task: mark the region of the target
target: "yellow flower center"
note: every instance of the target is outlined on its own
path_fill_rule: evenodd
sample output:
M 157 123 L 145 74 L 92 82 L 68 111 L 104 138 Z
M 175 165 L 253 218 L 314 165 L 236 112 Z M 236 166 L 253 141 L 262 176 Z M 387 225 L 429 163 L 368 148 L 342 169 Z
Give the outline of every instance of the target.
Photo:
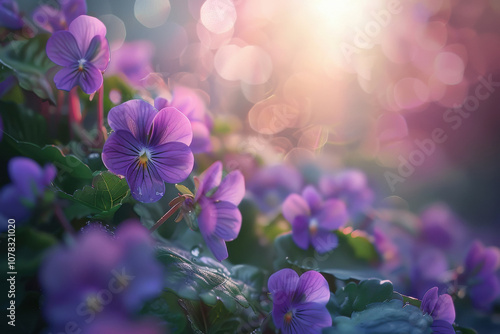
M 287 324 L 288 324 L 292 321 L 293 315 L 292 311 L 287 312 L 284 316 L 284 319 Z
M 318 231 L 318 225 L 319 225 L 317 220 L 316 219 L 312 219 L 309 224 L 309 231 L 311 235 L 312 236 L 316 235 L 316 234 Z
M 101 311 L 103 307 L 96 295 L 90 295 L 86 300 L 86 304 L 90 310 L 94 311 L 96 313 Z

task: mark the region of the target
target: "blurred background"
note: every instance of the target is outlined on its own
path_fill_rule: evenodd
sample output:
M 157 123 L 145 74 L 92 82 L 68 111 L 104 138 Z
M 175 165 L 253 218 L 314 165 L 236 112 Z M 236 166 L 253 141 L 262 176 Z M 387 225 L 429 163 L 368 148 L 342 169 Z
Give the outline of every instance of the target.
M 166 89 L 155 86 L 156 78 L 163 78 L 169 85 L 179 84 L 197 89 L 216 118 L 216 130 L 223 131 L 225 122 L 236 124 L 238 130 L 214 144 L 251 155 L 257 153 L 267 163 L 289 161 L 305 163 L 312 158 L 319 159 L 324 170 L 333 170 L 347 166 L 363 169 L 377 193 L 378 205 L 389 203 L 418 212 L 431 202 L 444 201 L 481 234 L 486 244 L 500 244 L 491 230 L 499 231 L 500 216 L 498 212 L 500 120 L 500 0 L 411 0 L 407 1 L 359 0 L 344 1 L 328 0 L 206 0 L 88 0 L 88 14 L 96 16 L 106 24 L 112 49 L 112 59 L 145 58 L 149 74 L 138 85 L 151 91 Z M 26 12 L 31 12 L 40 2 L 29 0 L 19 0 L 19 6 Z

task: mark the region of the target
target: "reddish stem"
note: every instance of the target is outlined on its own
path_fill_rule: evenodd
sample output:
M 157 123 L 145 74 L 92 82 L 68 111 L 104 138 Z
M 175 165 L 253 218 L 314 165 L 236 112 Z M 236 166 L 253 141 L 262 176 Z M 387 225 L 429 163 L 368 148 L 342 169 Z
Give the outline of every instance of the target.
M 180 208 L 183 202 L 183 201 L 176 204 L 150 228 L 150 232 L 152 233 L 153 232 L 157 229 L 170 217 Z
M 69 113 L 68 113 L 70 129 L 70 135 L 72 139 L 73 137 L 73 128 L 75 123 L 80 123 L 82 118 L 81 114 L 81 110 L 79 98 L 77 92 L 77 87 L 75 87 L 70 90 L 69 95 Z
M 102 84 L 98 91 L 98 104 L 97 109 L 98 107 L 97 120 L 97 129 L 98 135 L 96 141 L 96 146 L 101 146 L 104 142 L 105 141 L 107 136 L 107 132 L 103 124 L 104 110 L 104 89 Z

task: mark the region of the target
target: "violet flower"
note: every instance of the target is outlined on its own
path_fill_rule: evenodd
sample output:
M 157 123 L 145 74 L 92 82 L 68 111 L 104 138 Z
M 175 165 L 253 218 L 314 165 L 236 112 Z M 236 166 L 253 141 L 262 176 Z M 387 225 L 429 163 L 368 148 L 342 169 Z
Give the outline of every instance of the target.
M 283 269 L 270 276 L 268 283 L 268 288 L 273 300 L 273 308 L 272 313 L 274 324 L 284 334 L 311 334 L 320 333 L 323 328 L 332 326 L 332 319 L 326 307 L 330 297 L 329 285 L 326 280 L 320 273 L 313 271 L 306 272 L 300 276 L 292 269 Z
M 347 170 L 337 174 L 324 176 L 319 180 L 319 189 L 326 198 L 335 198 L 344 200 L 349 214 L 353 215 L 361 212 L 369 208 L 373 201 L 374 195 L 373 191 L 369 188 L 365 174 L 358 170 Z
M 39 275 L 43 293 L 44 315 L 53 330 L 64 331 L 68 323 L 73 322 L 73 326 L 84 331 L 96 322 L 117 317 L 128 316 L 140 310 L 145 302 L 161 293 L 163 278 L 162 268 L 155 258 L 155 251 L 148 231 L 138 221 L 130 220 L 122 223 L 114 236 L 92 225 L 83 230 L 71 246 L 56 246 L 47 256 L 41 268 Z
M 158 323 L 149 320 L 133 321 L 124 317 L 111 317 L 113 318 L 100 319 L 97 321 L 90 323 L 84 330 L 82 334 L 155 334 L 164 334 L 165 330 Z
M 125 176 L 135 199 L 145 203 L 158 201 L 164 194 L 165 190 L 164 182 L 171 183 L 177 183 L 186 179 L 193 169 L 194 159 L 192 152 L 188 147 L 192 139 L 192 133 L 189 121 L 181 112 L 174 108 L 164 108 L 159 111 L 145 101 L 139 100 L 131 100 L 111 109 L 108 115 L 108 124 L 114 131 L 103 146 L 102 158 L 104 165 L 113 173 Z
M 61 30 L 67 30 L 71 22 L 81 15 L 85 15 L 87 12 L 86 0 L 55 0 L 56 7 L 42 4 L 36 8 L 32 16 L 35 23 L 40 27 L 50 32 L 53 32 Z
M 470 297 L 474 307 L 483 310 L 489 310 L 493 302 L 500 294 L 500 282 L 496 273 L 500 265 L 500 252 L 498 248 L 494 247 L 484 247 L 480 241 L 475 241 L 471 247 L 466 257 L 464 272 L 458 278 L 458 283 L 467 286 L 467 292 Z
M 297 246 L 303 249 L 307 250 L 311 243 L 318 253 L 325 253 L 335 248 L 338 244 L 338 237 L 331 231 L 336 230 L 345 224 L 348 220 L 348 216 L 344 202 L 336 199 L 331 199 L 324 201 L 314 187 L 309 186 L 304 189 L 301 196 L 297 194 L 291 194 L 285 200 L 282 206 L 283 216 L 292 224 L 292 237 Z
M 455 319 L 455 310 L 452 298 L 447 294 L 438 295 L 438 287 L 433 287 L 426 292 L 422 300 L 421 309 L 424 313 L 429 314 L 434 320 L 431 326 L 433 333 L 442 334 L 455 333 L 452 325 Z
M 205 104 L 195 91 L 189 88 L 181 86 L 178 86 L 174 88 L 171 101 L 161 97 L 155 98 L 155 108 L 160 109 L 166 107 L 175 107 L 188 117 L 191 123 L 193 134 L 193 141 L 190 146 L 193 152 L 196 153 L 210 152 L 212 149 L 210 138 L 210 132 L 213 126 L 213 122 L 211 117 L 206 108 Z
M 0 0 L 0 27 L 4 27 L 10 29 L 15 29 L 15 30 L 23 28 L 24 23 L 20 14 L 17 2 L 13 0 Z
M 182 211 L 185 213 L 194 212 L 198 212 L 198 227 L 208 247 L 214 255 L 217 260 L 222 261 L 228 257 L 228 252 L 225 242 L 234 240 L 238 235 L 241 228 L 242 218 L 238 206 L 245 194 L 245 189 L 244 178 L 240 171 L 236 170 L 229 173 L 222 180 L 222 163 L 217 161 L 204 171 L 199 177 L 195 177 L 196 192 L 194 200 L 188 200 L 183 203 Z
M 57 31 L 50 37 L 47 43 L 46 50 L 48 56 L 54 63 L 63 67 L 53 78 L 57 88 L 61 90 L 70 91 L 73 87 L 80 86 L 86 94 L 92 94 L 102 86 L 103 80 L 102 72 L 106 70 L 109 62 L 109 46 L 105 37 L 106 33 L 106 28 L 104 24 L 96 18 L 84 15 L 81 15 L 70 23 L 68 31 Z
M 459 250 L 453 247 L 461 247 L 464 235 L 465 235 L 463 224 L 455 214 L 446 206 L 442 204 L 433 204 L 421 213 L 420 217 L 422 224 L 422 237 L 423 241 L 443 250 L 455 250 L 457 254 Z
M 267 214 L 275 214 L 280 211 L 282 203 L 289 194 L 300 192 L 303 183 L 301 174 L 292 166 L 284 164 L 277 165 L 260 168 L 252 177 L 248 184 L 248 189 L 252 196 L 252 198 L 256 203 L 261 211 Z
M 10 160 L 8 166 L 8 172 L 12 183 L 5 186 L 0 190 L 0 209 L 1 215 L 9 218 L 13 218 L 20 222 L 25 221 L 29 218 L 39 199 L 54 179 L 56 175 L 56 169 L 53 165 L 49 164 L 42 168 L 34 161 L 28 158 L 22 157 L 15 157 Z

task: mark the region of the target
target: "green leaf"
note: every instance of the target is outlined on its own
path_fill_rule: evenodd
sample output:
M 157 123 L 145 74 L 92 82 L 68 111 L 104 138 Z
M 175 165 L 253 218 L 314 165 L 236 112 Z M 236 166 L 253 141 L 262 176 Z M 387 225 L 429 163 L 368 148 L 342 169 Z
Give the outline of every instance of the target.
M 304 270 L 315 270 L 321 272 L 330 274 L 340 279 L 347 279 L 351 278 L 359 280 L 373 278 L 384 278 L 376 269 L 378 262 L 378 255 L 373 246 L 368 247 L 366 238 L 360 236 L 354 237 L 350 234 L 344 234 L 341 232 L 336 232 L 340 242 L 337 247 L 331 251 L 324 254 L 317 253 L 312 247 L 307 250 L 300 249 L 294 242 L 291 234 L 286 234 L 278 237 L 275 241 L 275 246 L 277 253 L 277 258 L 275 265 L 278 269 L 295 266 Z
M 60 197 L 65 198 L 80 204 L 88 208 L 90 213 L 95 214 L 99 214 L 102 216 L 112 216 L 121 205 L 123 201 L 129 195 L 130 190 L 126 180 L 107 171 L 97 174 L 93 179 L 92 186 L 85 186 L 82 190 L 77 190 L 71 195 L 63 192 L 59 192 Z
M 192 196 L 194 196 L 194 194 L 185 186 L 181 184 L 175 184 L 176 189 L 183 194 L 188 194 Z
M 362 280 L 358 285 L 352 282 L 337 291 L 332 297 L 327 307 L 332 315 L 333 316 L 341 315 L 350 317 L 353 312 L 359 312 L 365 309 L 369 304 L 391 300 L 393 296 L 393 284 L 389 281 L 381 281 L 377 279 Z
M 429 315 L 425 315 L 416 306 L 405 304 L 400 300 L 396 299 L 381 303 L 375 303 L 368 305 L 366 309 L 360 312 L 353 312 L 352 317 L 337 316 L 333 320 L 333 327 L 323 330 L 323 334 L 355 334 L 359 333 L 374 334 L 397 334 L 401 333 L 424 334 L 432 334 L 431 324 L 433 320 Z
M 27 90 L 32 91 L 42 99 L 49 99 L 55 104 L 55 99 L 56 89 L 52 79 L 54 72 L 50 70 L 56 65 L 46 56 L 46 43 L 51 34 L 40 34 L 28 40 L 15 40 L 0 49 L 0 63 L 11 70 L 18 80 L 21 87 Z
M 144 315 L 150 315 L 167 321 L 170 332 L 168 333 L 177 334 L 185 333 L 187 324 L 187 320 L 184 313 L 184 309 L 179 304 L 179 298 L 172 292 L 164 291 L 162 295 L 146 303 L 141 312 Z
M 20 108 L 17 104 L 0 101 L 0 114 L 3 121 L 4 129 L 5 133 L 6 133 L 20 141 L 24 141 L 42 145 L 47 144 L 47 127 L 45 118 L 39 114 L 32 111 L 32 110 L 25 108 Z
M 157 253 L 158 258 L 166 267 L 166 271 L 170 274 L 166 276 L 165 287 L 176 293 L 181 298 L 197 301 L 201 301 L 210 306 L 214 306 L 219 299 L 229 311 L 234 312 L 238 306 L 246 308 L 250 306 L 254 307 L 258 307 L 256 302 L 250 300 L 250 296 L 255 289 L 251 286 L 231 276 L 230 271 L 222 264 L 211 258 L 193 256 L 188 252 L 173 246 L 158 246 Z
M 180 300 L 179 303 L 184 310 L 187 318 L 191 325 L 192 330 L 196 333 L 212 334 L 229 333 L 237 333 L 237 330 L 241 323 L 240 319 L 226 309 L 221 302 L 217 302 L 214 307 L 208 307 L 201 302 L 185 300 Z
M 456 325 L 453 325 L 454 329 L 455 330 L 457 334 L 478 334 L 478 332 L 470 328 L 467 328 Z

